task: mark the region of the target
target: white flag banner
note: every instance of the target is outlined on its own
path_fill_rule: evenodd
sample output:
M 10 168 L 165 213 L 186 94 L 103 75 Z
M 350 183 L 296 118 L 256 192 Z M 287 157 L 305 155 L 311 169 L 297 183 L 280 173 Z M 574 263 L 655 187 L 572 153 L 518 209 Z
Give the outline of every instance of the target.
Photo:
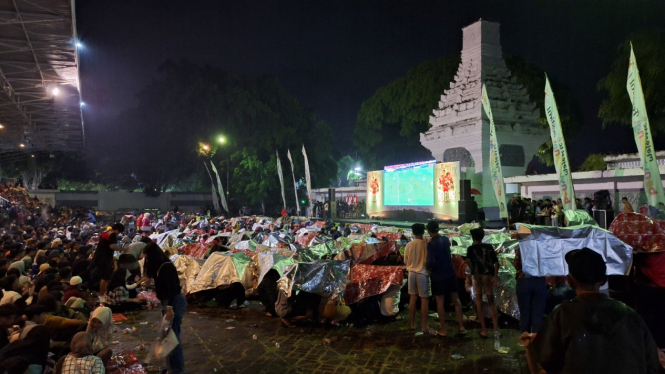
M 217 191 L 215 187 L 213 179 L 209 169 L 205 161 L 204 160 L 204 165 L 209 175 L 211 181 L 212 195 L 213 205 L 216 211 L 216 214 L 219 214 L 221 210 L 219 204 Z
M 215 174 L 218 186 L 218 190 L 220 195 L 222 206 L 227 213 L 230 213 L 227 202 L 223 187 L 217 169 L 212 161 L 211 162 L 211 166 L 214 173 Z
M 302 151 L 304 158 L 306 182 L 308 196 L 308 200 L 311 206 L 312 203 L 312 198 L 311 179 L 308 160 L 304 145 L 303 146 Z
M 278 152 L 276 150 L 277 162 L 277 169 L 281 187 L 281 193 L 283 201 L 284 207 L 286 209 L 285 192 L 284 185 L 282 168 Z
M 298 215 L 300 214 L 300 208 L 299 204 L 297 191 L 297 187 L 295 179 L 294 169 L 291 155 L 290 154 L 290 150 L 287 150 L 287 158 L 289 159 L 292 171 L 292 172 L 294 187 L 295 198 Z

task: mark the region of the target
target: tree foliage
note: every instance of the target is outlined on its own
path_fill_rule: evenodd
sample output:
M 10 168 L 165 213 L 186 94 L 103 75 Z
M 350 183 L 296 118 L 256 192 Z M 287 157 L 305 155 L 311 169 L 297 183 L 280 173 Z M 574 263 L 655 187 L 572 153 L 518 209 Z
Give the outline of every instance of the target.
M 606 170 L 606 165 L 604 159 L 604 155 L 600 154 L 590 154 L 587 158 L 582 164 L 579 169 L 581 171 L 589 171 Z
M 540 111 L 540 115 L 537 121 L 543 126 L 548 127 L 547 119 L 545 115 L 544 102 L 545 75 L 543 71 L 535 65 L 528 62 L 516 56 L 504 55 L 504 60 L 512 75 L 518 83 L 524 87 L 529 95 L 530 100 L 535 102 Z M 550 83 L 555 96 L 557 107 L 559 114 L 564 138 L 569 139 L 576 135 L 580 128 L 581 109 L 576 101 L 571 97 L 566 88 L 555 79 L 549 77 Z M 551 140 L 540 146 L 536 154 L 540 161 L 549 166 L 553 165 L 552 143 Z
M 372 168 L 380 168 L 387 164 L 418 161 L 432 157 L 427 150 L 420 145 L 420 134 L 429 129 L 429 118 L 433 109 L 437 108 L 440 97 L 453 81 L 460 62 L 460 56 L 454 56 L 424 63 L 408 72 L 406 76 L 398 79 L 377 90 L 374 95 L 363 103 L 357 117 L 356 127 L 354 133 L 354 143 L 365 158 L 367 165 Z M 515 80 L 525 87 L 530 97 L 541 111 L 539 121 L 543 126 L 547 126 L 544 110 L 544 98 L 545 76 L 541 69 L 517 57 L 504 55 L 504 59 Z M 550 78 L 556 97 L 565 136 L 573 136 L 579 127 L 579 108 L 563 87 Z M 552 165 L 551 143 L 547 143 L 540 147 L 538 155 L 543 162 Z
M 406 76 L 398 79 L 387 85 L 378 89 L 372 97 L 363 102 L 359 111 L 353 136 L 354 144 L 365 157 L 365 165 L 370 168 L 382 167 L 386 164 L 422 160 L 430 157 L 429 153 L 419 142 L 420 133 L 427 131 L 429 127 L 429 117 L 437 104 L 443 91 L 448 88 L 457 70 L 460 60 L 460 56 L 454 56 L 424 63 L 408 72 Z
M 629 38 L 619 45 L 617 57 L 609 74 L 598 83 L 598 90 L 607 93 L 608 97 L 601 104 L 598 115 L 605 125 L 615 123 L 631 125 L 631 118 L 632 105 L 626 88 L 630 53 L 630 43 L 632 43 L 640 74 L 650 126 L 654 134 L 661 134 L 665 129 L 665 83 L 665 29 L 645 30 L 631 34 Z
M 274 205 L 280 201 L 274 151 L 280 151 L 286 178 L 290 173 L 290 167 L 285 162 L 287 149 L 291 149 L 297 178 L 304 174 L 302 146 L 307 148 L 313 186 L 326 186 L 335 176 L 336 170 L 331 140 L 333 136 L 330 127 L 322 121 L 317 121 L 314 113 L 303 109 L 297 100 L 286 92 L 277 79 L 265 76 L 255 78 L 231 74 L 217 68 L 197 65 L 188 61 L 176 62 L 168 61 L 159 68 L 160 76 L 140 92 L 138 107 L 127 111 L 115 120 L 116 128 L 108 136 L 104 153 L 110 155 L 101 159 L 102 168 L 109 179 L 125 189 L 156 189 L 160 191 L 180 189 L 210 191 L 210 181 L 203 164 L 204 157 L 211 158 L 219 171 L 222 182 L 226 188 L 226 169 L 231 168 L 231 200 L 238 206 Z M 201 156 L 199 143 L 209 146 L 209 153 Z M 223 135 L 226 143 L 221 144 L 218 140 Z

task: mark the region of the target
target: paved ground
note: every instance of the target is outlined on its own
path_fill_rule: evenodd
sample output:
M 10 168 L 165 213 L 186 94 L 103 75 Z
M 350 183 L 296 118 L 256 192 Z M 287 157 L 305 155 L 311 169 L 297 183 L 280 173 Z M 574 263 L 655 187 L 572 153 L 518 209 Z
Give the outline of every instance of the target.
M 188 373 L 393 373 L 397 372 L 426 373 L 527 373 L 523 350 L 516 345 L 518 334 L 516 330 L 507 329 L 503 331 L 502 345 L 511 349 L 506 355 L 494 352 L 492 339 L 482 340 L 477 336 L 478 328 L 471 324 L 468 336 L 463 338 L 444 338 L 433 336 L 416 336 L 410 331 L 406 320 L 362 328 L 352 327 L 325 327 L 310 323 L 291 329 L 281 327 L 277 319 L 265 317 L 258 302 L 253 301 L 250 307 L 237 310 L 188 307 L 182 334 Z M 135 349 L 142 343 L 148 343 L 155 337 L 159 319 L 159 312 L 154 310 L 128 314 L 128 320 L 118 325 L 112 348 L 116 351 L 135 351 L 143 363 L 147 352 Z M 123 334 L 122 330 L 133 326 L 139 329 L 132 334 Z M 437 328 L 437 322 L 430 317 L 430 327 Z

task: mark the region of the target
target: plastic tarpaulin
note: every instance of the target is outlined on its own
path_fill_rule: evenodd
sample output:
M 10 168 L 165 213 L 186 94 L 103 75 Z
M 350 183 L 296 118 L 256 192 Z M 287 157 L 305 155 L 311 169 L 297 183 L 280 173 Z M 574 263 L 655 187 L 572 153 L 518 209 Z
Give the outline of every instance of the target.
M 333 298 L 340 300 L 344 296 L 348 274 L 349 273 L 350 261 L 324 260 L 305 263 L 298 263 L 294 278 L 293 289 L 318 294 L 324 297 Z
M 528 229 L 530 232 L 525 239 L 519 242 L 522 259 L 522 265 L 524 273 L 530 276 L 564 276 L 568 274 L 568 269 L 564 256 L 570 251 L 586 247 L 593 250 L 602 255 L 606 262 L 608 275 L 625 275 L 629 269 L 632 261 L 632 247 L 624 243 L 610 232 L 594 226 L 579 226 L 563 228 L 519 224 L 518 230 Z
M 665 221 L 648 217 L 642 214 L 636 213 L 621 213 L 615 218 L 610 227 L 609 230 L 620 239 L 633 247 L 635 251 L 652 252 L 665 251 Z
M 386 292 L 390 285 L 397 285 L 401 287 L 404 279 L 403 267 L 395 266 L 378 266 L 372 265 L 358 264 L 351 269 L 351 283 L 346 284 L 345 301 L 348 304 L 358 302 L 359 300 Z
M 318 244 L 314 246 L 307 248 L 302 248 L 297 251 L 297 255 L 300 262 L 310 262 L 323 259 L 327 257 L 331 256 L 336 253 L 336 248 L 334 242 L 330 241 L 329 242 Z
M 258 254 L 259 276 L 258 281 L 259 285 L 266 273 L 272 269 L 275 269 L 279 274 L 281 278 L 284 275 L 285 269 L 289 268 L 295 264 L 294 258 L 290 257 L 284 256 L 280 254 L 272 252 L 264 252 Z
M 497 254 L 500 264 L 498 276 L 498 286 L 494 291 L 495 300 L 497 308 L 499 311 L 518 320 L 520 319 L 520 313 L 516 293 L 516 270 L 513 264 L 515 254 Z
M 188 244 L 184 246 L 179 248 L 178 251 L 181 254 L 190 256 L 199 259 L 203 259 L 210 246 L 209 244 L 194 243 L 192 244 Z
M 568 226 L 589 225 L 598 226 L 597 222 L 584 210 L 564 210 L 564 215 Z
M 199 273 L 189 289 L 189 293 L 193 293 L 215 288 L 224 285 L 229 285 L 236 282 L 241 282 L 246 289 L 252 288 L 251 280 L 244 276 L 246 268 L 249 264 L 251 260 L 247 254 L 241 252 L 233 254 L 218 252 L 214 252 L 206 261 L 201 268 Z
M 341 260 L 351 259 L 355 263 L 370 264 L 378 259 L 386 256 L 393 252 L 397 253 L 397 244 L 394 242 L 379 242 L 375 244 L 369 243 L 365 241 L 356 240 L 347 245 L 344 250 L 336 256 L 336 259 Z
M 189 286 L 194 283 L 205 261 L 200 259 L 185 255 L 174 255 L 170 258 L 177 270 L 183 294 L 187 295 L 189 292 Z
M 654 285 L 658 287 L 665 288 L 665 251 L 659 252 L 637 252 L 634 254 L 635 258 L 636 271 L 649 280 Z
M 505 252 L 513 253 L 515 248 L 518 247 L 518 241 L 514 239 L 506 232 L 498 231 L 500 232 L 487 232 L 483 239 L 483 243 L 490 244 L 497 250 L 503 246 Z M 466 258 L 467 248 L 473 244 L 473 241 L 470 235 L 459 235 L 450 239 L 452 244 L 454 240 L 457 245 L 451 245 L 451 253 L 460 255 Z

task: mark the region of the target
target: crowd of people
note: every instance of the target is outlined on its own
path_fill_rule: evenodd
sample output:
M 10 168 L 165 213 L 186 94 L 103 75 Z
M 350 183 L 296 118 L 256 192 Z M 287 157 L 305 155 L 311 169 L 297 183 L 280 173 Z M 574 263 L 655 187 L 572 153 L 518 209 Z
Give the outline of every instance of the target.
M 114 331 L 113 314 L 140 310 L 147 300 L 141 295 L 152 291 L 161 304 L 169 327 L 179 340 L 183 316 L 189 302 L 201 305 L 214 299 L 220 307 L 245 307 L 246 291 L 242 284 L 236 283 L 183 296 L 177 268 L 149 235 L 176 228 L 183 234 L 196 231 L 192 239 L 204 244 L 214 238 L 210 253 L 228 251 L 226 237 L 217 234 L 246 232 L 253 237 L 276 231 L 291 235 L 311 223 L 287 218 L 270 224 L 249 218 L 233 224 L 228 220 L 186 215 L 175 211 L 158 218 L 149 213 L 123 216 L 120 223 L 103 226 L 94 214 L 84 209 L 53 209 L 28 196 L 23 188 L 0 185 L 0 194 L 8 200 L 2 208 L 3 227 L 0 233 L 0 326 L 0 373 L 41 373 L 50 368 L 57 373 L 103 373 L 113 353 L 110 345 Z M 383 321 L 401 320 L 400 310 L 408 309 L 409 327 L 414 331 L 420 319 L 418 334 L 449 335 L 445 319 L 445 307 L 455 310 L 457 326 L 453 335 L 468 335 L 463 308 L 475 307 L 480 337 L 486 340 L 491 323 L 495 339 L 500 338 L 499 319 L 494 297 L 500 263 L 493 247 L 483 243 L 483 229 L 471 229 L 472 245 L 468 246 L 466 258 L 451 254 L 449 237 L 441 235 L 437 221 L 412 226 L 413 239 L 403 236 L 399 239 L 405 247 L 403 256 L 398 252 L 376 259 L 373 264 L 403 267 L 406 277 L 403 286 L 391 285 L 385 292 L 348 305 L 336 298 L 301 291 L 296 293 L 274 269 L 267 272 L 258 286 L 258 295 L 268 317 L 273 317 L 289 329 L 308 319 L 335 326 L 346 321 L 359 325 Z M 658 370 L 658 349 L 641 319 L 634 311 L 599 290 L 607 282 L 603 258 L 587 248 L 566 255 L 570 275 L 551 284 L 543 277 L 527 277 L 521 271 L 521 257 L 518 250 L 515 257 L 517 295 L 521 314 L 520 327 L 530 369 L 533 373 L 596 372 L 600 366 L 608 372 L 650 373 Z M 179 344 L 168 356 L 167 366 L 169 373 L 184 373 L 185 365 L 183 347 Z M 350 226 L 327 225 L 320 232 L 333 239 L 353 234 Z M 430 329 L 426 319 L 432 308 L 439 315 L 439 329 Z M 520 208 L 515 214 L 528 216 L 528 206 L 540 204 L 518 199 Z

